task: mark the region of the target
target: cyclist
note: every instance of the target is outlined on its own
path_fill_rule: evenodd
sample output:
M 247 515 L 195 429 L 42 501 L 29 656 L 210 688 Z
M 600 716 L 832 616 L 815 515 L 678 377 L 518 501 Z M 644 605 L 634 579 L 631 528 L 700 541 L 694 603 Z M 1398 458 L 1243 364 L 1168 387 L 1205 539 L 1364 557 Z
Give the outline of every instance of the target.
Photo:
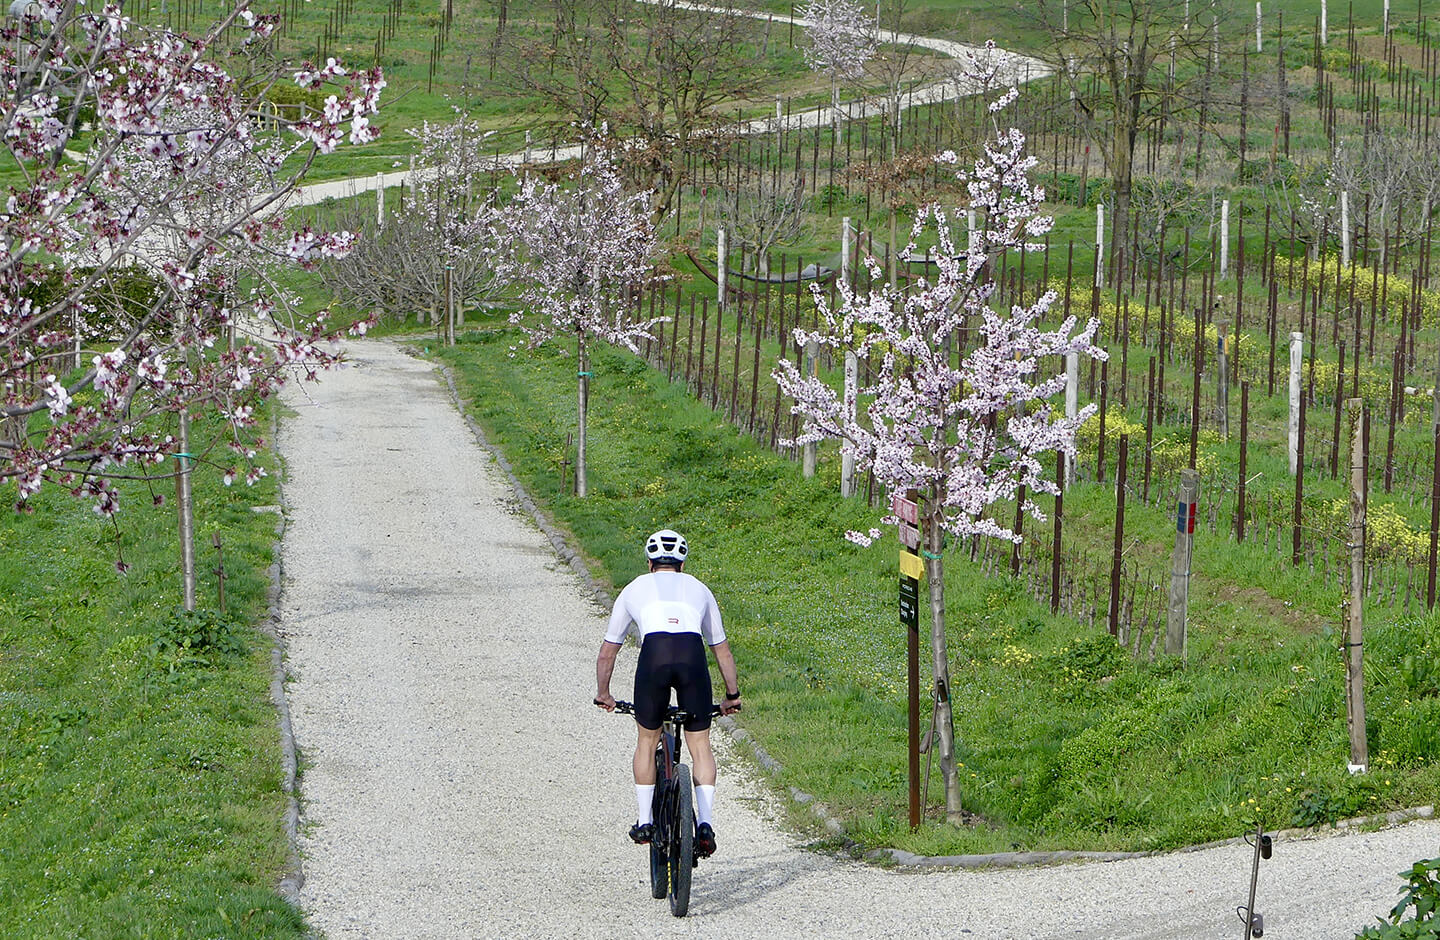
M 730 714 L 741 709 L 736 666 L 723 629 L 720 613 L 712 592 L 696 578 L 682 571 L 689 550 L 683 535 L 665 528 L 648 537 L 645 548 L 650 570 L 627 585 L 616 600 L 597 660 L 597 691 L 594 704 L 612 712 L 616 705 L 609 688 L 616 657 L 633 624 L 641 640 L 634 692 L 637 743 L 633 763 L 638 819 L 628 834 L 636 844 L 648 844 L 653 836 L 652 798 L 657 780 L 652 756 L 658 744 L 671 689 L 675 689 L 679 707 L 691 716 L 685 723 L 685 743 L 692 755 L 697 823 L 695 850 L 700 857 L 712 855 L 716 847 L 712 815 L 717 770 L 710 742 L 712 687 L 703 647 L 710 646 L 726 688 L 721 713 Z

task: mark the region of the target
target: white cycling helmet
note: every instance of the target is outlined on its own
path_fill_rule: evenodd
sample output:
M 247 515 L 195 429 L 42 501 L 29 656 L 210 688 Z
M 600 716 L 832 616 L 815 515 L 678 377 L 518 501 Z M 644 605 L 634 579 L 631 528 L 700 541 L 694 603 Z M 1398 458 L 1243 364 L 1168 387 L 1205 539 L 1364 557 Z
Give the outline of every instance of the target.
M 667 562 L 684 563 L 689 549 L 685 538 L 677 532 L 669 529 L 662 529 L 648 536 L 645 549 L 647 558 L 653 562 Z

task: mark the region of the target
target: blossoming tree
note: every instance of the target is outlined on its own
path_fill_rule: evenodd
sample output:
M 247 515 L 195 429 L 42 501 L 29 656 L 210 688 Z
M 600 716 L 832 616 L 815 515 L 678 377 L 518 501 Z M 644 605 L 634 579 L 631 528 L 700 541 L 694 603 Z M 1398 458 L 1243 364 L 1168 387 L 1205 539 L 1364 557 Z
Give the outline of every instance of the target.
M 0 136 L 21 180 L 11 185 L 0 222 L 5 254 L 0 270 L 0 481 L 16 481 L 19 508 L 49 483 L 94 500 L 96 512 L 111 518 L 120 508 L 112 480 L 145 474 L 181 449 L 167 431 L 174 416 L 208 408 L 223 418 L 229 444 L 251 483 L 265 472 L 255 463 L 254 407 L 295 369 L 310 377 L 338 360 L 324 316 L 302 324 L 289 315 L 294 301 L 271 277 L 275 263 L 307 266 L 349 250 L 350 234 L 286 229 L 281 206 L 316 154 L 375 139 L 370 121 L 385 83 L 378 69 L 352 74 L 337 62 L 303 66 L 288 78 L 306 89 L 333 88 L 318 113 L 287 123 L 262 114 L 264 94 L 283 75 L 270 50 L 277 17 L 252 14 L 242 0 L 199 38 L 134 23 L 114 3 L 92 13 L 71 0 L 38 0 L 0 28 Z M 234 463 L 225 468 L 227 483 L 241 472 Z
M 878 44 L 876 23 L 856 0 L 810 0 L 800 11 L 800 16 L 810 22 L 806 32 L 808 44 L 804 51 L 805 61 L 812 70 L 826 75 L 830 79 L 832 104 L 832 128 L 839 128 L 839 84 L 842 79 L 855 79 L 863 76 L 865 64 L 874 56 Z
M 577 442 L 575 495 L 586 496 L 586 427 L 590 378 L 588 345 L 596 338 L 638 351 L 637 340 L 650 338 L 650 327 L 669 318 L 634 319 L 624 303 L 628 289 L 641 283 L 649 274 L 657 237 L 650 221 L 650 192 L 627 193 L 604 140 L 594 142 L 571 187 L 548 183 L 528 175 L 503 215 L 504 238 L 513 248 L 513 258 L 501 264 L 507 280 L 520 288 L 520 306 L 509 319 L 526 333 L 530 349 L 563 335 L 574 337 L 577 356 Z
M 945 211 L 933 204 L 917 213 L 909 253 L 929 234 L 938 273 L 902 293 L 884 285 L 863 295 L 841 282 L 837 307 L 816 291 L 818 329 L 796 331 L 797 346 L 812 342 L 873 361 L 873 383 L 850 394 L 838 393 L 820 378 L 803 375 L 794 363 L 783 360 L 773 375 L 805 423 L 796 444 L 834 438 L 893 495 L 919 493 L 921 545 L 930 598 L 936 733 L 949 820 L 959 821 L 962 804 L 955 765 L 944 611 L 943 551 L 946 537 L 987 536 L 1017 540 L 1021 537 L 987 515 L 994 503 L 1019 497 L 1030 516 L 1044 518 L 1032 496 L 1058 492 L 1056 481 L 1047 478 L 1039 457 L 1054 450 L 1074 454 L 1076 430 L 1092 411 L 1088 408 L 1069 420 L 1052 409 L 1050 399 L 1064 388 L 1063 357 L 1073 351 L 1104 358 L 1092 343 L 1097 321 L 1077 333 L 1074 317 L 1049 330 L 1041 327 L 1056 298 L 1052 290 L 1031 305 L 998 312 L 989 305 L 994 293 L 993 263 L 1002 251 L 1040 249 L 1034 241 L 1048 231 L 1052 220 L 1039 214 L 1044 194 L 1027 177 L 1036 160 L 1025 154 L 1025 137 L 1017 130 L 999 131 L 968 172 L 959 172 L 978 222 L 966 251 L 956 252 Z M 881 529 L 846 536 L 865 547 L 881 536 Z M 990 107 L 997 114 L 1018 96 L 1013 87 Z M 856 417 L 857 398 L 869 399 L 864 421 Z M 881 279 L 877 262 L 866 260 L 877 283 Z

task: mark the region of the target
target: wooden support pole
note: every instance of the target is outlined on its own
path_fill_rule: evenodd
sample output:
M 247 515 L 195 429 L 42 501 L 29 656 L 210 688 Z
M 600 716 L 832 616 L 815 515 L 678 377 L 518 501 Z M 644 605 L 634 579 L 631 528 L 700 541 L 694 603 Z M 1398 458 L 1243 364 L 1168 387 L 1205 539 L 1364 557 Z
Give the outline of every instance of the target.
M 184 609 L 192 613 L 196 608 L 196 583 L 194 533 L 194 516 L 191 478 L 192 456 L 190 452 L 190 419 L 188 410 L 182 409 L 179 414 L 178 425 L 178 443 L 176 483 L 178 533 L 181 551 L 182 596 Z
M 1249 382 L 1241 382 L 1241 398 L 1239 474 L 1237 484 L 1237 503 L 1235 529 L 1237 543 L 1243 543 L 1245 535 L 1248 460 L 1248 426 Z
M 1346 676 L 1347 720 L 1350 744 L 1349 769 L 1351 773 L 1364 773 L 1368 768 L 1368 750 L 1366 737 L 1363 680 L 1363 645 L 1364 552 L 1366 511 L 1366 489 L 1365 458 L 1362 425 L 1363 399 L 1351 399 L 1349 403 L 1351 448 L 1350 473 L 1350 520 L 1348 544 L 1350 560 L 1350 589 L 1347 605 Z
M 1150 359 L 1147 383 L 1147 396 L 1145 430 L 1145 442 L 1142 493 L 1142 502 L 1148 503 L 1152 464 L 1152 450 L 1156 403 L 1156 386 L 1157 356 Z
M 1027 490 L 1025 484 L 1021 483 L 1017 491 L 1014 524 L 1012 530 L 1017 536 L 1021 536 L 1024 521 L 1023 506 L 1027 496 Z M 1019 576 L 1021 542 L 1012 543 L 1011 557 L 1009 565 L 1012 576 Z
M 1200 308 L 1196 307 L 1194 314 L 1195 340 L 1192 365 L 1193 369 L 1191 420 L 1188 467 L 1192 469 L 1197 467 L 1198 434 L 1200 423 L 1200 397 L 1203 357 L 1204 320 Z
M 1051 567 L 1051 587 L 1050 606 L 1052 613 L 1058 612 L 1060 601 L 1061 550 L 1064 486 L 1062 482 L 1057 488 L 1053 511 L 1053 533 Z M 1067 473 L 1067 459 L 1065 453 L 1059 452 L 1057 456 L 1057 482 L 1063 481 Z M 1434 566 L 1432 562 L 1432 583 Z
M 856 420 L 857 412 L 858 360 L 855 352 L 846 350 L 844 361 L 844 395 L 843 406 L 848 417 L 852 421 Z M 856 494 L 855 473 L 855 455 L 842 444 L 841 493 L 842 497 L 850 497 Z
M 1113 538 L 1108 621 L 1109 634 L 1115 637 L 1119 636 L 1120 597 L 1123 554 L 1125 497 L 1128 457 L 1128 435 L 1120 435 L 1118 447 L 1116 483 L 1116 513 Z
M 807 479 L 815 476 L 817 460 L 817 445 L 813 440 L 804 444 L 802 450 L 802 474 Z M 819 344 L 812 341 L 806 344 L 803 355 L 805 362 L 804 366 L 805 374 L 811 378 L 817 377 Z M 797 323 L 798 321 L 798 303 L 797 305 Z
M 1303 492 L 1305 472 L 1304 460 L 1306 412 L 1306 398 L 1302 395 L 1300 399 L 1298 431 L 1297 465 L 1296 469 L 1292 523 L 1292 565 L 1297 567 L 1301 564 L 1303 516 Z
M 1193 536 L 1198 498 L 1199 474 L 1193 467 L 1181 470 L 1181 481 L 1176 513 L 1176 541 L 1173 555 L 1165 645 L 1165 654 L 1173 656 L 1186 657 L 1188 595 L 1193 553 Z
M 1065 408 L 1066 417 L 1071 419 L 1075 418 L 1078 412 L 1079 371 L 1078 360 L 1078 353 L 1072 351 L 1066 354 L 1065 363 L 1066 373 Z M 1075 476 L 1075 469 L 1074 464 L 1079 461 L 1070 461 L 1064 468 L 1066 472 L 1058 482 L 1062 488 L 1073 484 Z M 1069 288 L 1067 283 L 1067 297 Z
M 1228 441 L 1228 400 L 1229 366 L 1227 323 L 1217 322 L 1217 366 L 1216 385 L 1217 391 L 1216 414 L 1221 439 Z
M 1105 478 L 1106 452 L 1106 432 L 1108 388 L 1108 359 L 1101 363 L 1101 379 L 1099 395 L 1099 434 L 1097 454 L 1097 481 L 1103 482 Z
M 1338 453 L 1342 449 L 1340 436 L 1341 426 L 1341 414 L 1343 410 L 1344 394 L 1344 375 L 1346 351 L 1346 345 L 1342 340 L 1338 345 L 1337 372 L 1335 399 L 1334 421 L 1332 433 L 1333 444 L 1331 454 L 1331 476 L 1338 478 Z
M 1303 333 L 1293 331 L 1290 335 L 1290 358 L 1288 400 L 1289 404 L 1288 433 L 1288 463 L 1290 474 L 1295 475 L 1298 469 L 1301 399 L 1300 373 L 1303 356 Z
M 1427 593 L 1427 609 L 1433 609 L 1435 604 L 1437 564 L 1437 542 L 1440 542 L 1440 425 L 1434 429 L 1434 439 L 1431 496 L 1431 520 L 1429 538 Z

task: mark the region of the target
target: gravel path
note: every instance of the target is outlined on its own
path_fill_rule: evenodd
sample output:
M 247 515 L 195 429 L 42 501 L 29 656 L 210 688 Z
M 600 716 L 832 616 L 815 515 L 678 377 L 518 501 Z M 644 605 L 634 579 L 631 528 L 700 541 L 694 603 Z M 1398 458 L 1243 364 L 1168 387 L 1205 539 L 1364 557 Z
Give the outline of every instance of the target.
M 372 177 L 351 177 L 299 186 L 285 202 L 289 208 L 319 204 L 327 199 L 351 198 L 363 193 L 411 183 L 411 169 L 378 172 Z M 769 117 L 743 121 L 732 130 L 744 135 L 773 133 L 781 129 L 791 132 L 829 126 L 838 118 L 830 104 L 794 112 L 778 120 Z M 907 89 L 898 100 L 900 111 L 950 100 L 977 92 L 975 85 L 954 75 Z M 562 145 L 536 146 L 507 154 L 496 154 L 493 165 L 501 169 L 517 169 L 526 165 L 552 164 L 578 159 L 584 154 L 578 142 Z M 991 54 L 979 46 L 891 30 L 881 30 L 882 43 L 914 45 L 956 60 L 972 54 L 987 62 Z M 996 76 L 996 84 L 1009 83 L 1021 84 L 1050 75 L 1050 68 L 1039 59 L 1015 53 L 1005 53 L 1009 65 Z M 873 97 L 846 101 L 838 117 L 843 120 L 861 120 L 886 114 L 885 102 Z M 806 28 L 812 25 L 811 19 L 762 11 L 739 11 L 743 15 Z M 684 9 L 699 12 L 729 13 L 726 8 L 682 0 L 664 0 Z M 661 0 L 643 0 L 655 4 Z
M 589 705 L 604 615 L 519 506 L 490 456 L 478 446 L 431 368 L 382 341 L 351 344 L 351 367 L 285 394 L 297 414 L 283 422 L 279 445 L 287 463 L 282 625 L 291 676 L 289 696 L 302 763 L 303 907 L 328 938 L 395 938 L 708 936 L 1078 938 L 1235 938 L 1243 930 L 1234 912 L 1248 885 L 1250 849 L 1239 846 L 1110 863 L 982 872 L 886 870 L 813 851 L 774 821 L 779 808 L 731 743 L 720 738 L 716 818 L 721 852 L 697 870 L 690 917 L 679 921 L 649 896 L 644 854 L 623 835 L 633 816 L 630 725 Z M 1261 871 L 1259 907 L 1271 937 L 1344 938 L 1395 901 L 1401 867 L 1440 852 L 1440 822 L 1427 821 L 1380 832 L 1283 841 Z M 635 652 L 625 650 L 615 688 L 627 688 Z

